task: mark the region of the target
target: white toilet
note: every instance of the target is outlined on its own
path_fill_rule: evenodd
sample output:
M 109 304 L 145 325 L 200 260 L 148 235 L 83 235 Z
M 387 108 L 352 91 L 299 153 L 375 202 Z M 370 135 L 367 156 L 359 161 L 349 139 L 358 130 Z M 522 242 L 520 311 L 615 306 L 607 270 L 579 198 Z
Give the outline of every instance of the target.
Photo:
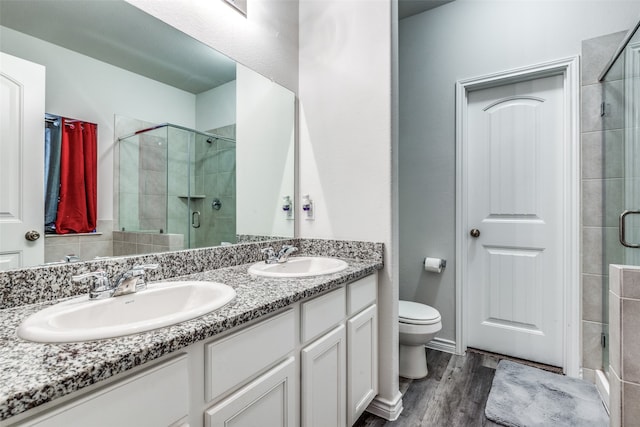
M 427 305 L 409 301 L 405 301 L 399 300 L 399 341 L 400 345 L 399 354 L 399 375 L 406 378 L 413 379 L 424 378 L 428 373 L 426 358 L 426 354 L 424 346 L 441 330 L 442 326 L 440 313 L 434 308 Z

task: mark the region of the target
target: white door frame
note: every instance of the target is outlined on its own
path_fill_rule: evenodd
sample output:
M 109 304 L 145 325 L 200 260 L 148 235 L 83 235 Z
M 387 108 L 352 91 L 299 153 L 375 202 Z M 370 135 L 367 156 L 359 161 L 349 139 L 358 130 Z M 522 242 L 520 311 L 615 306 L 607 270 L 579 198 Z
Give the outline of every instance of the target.
M 580 376 L 581 345 L 580 298 L 580 156 L 579 142 L 580 138 L 579 111 L 579 58 L 575 56 L 563 59 L 469 79 L 459 80 L 456 85 L 456 296 L 456 352 L 463 355 L 467 348 L 468 319 L 466 315 L 467 275 L 467 263 L 466 242 L 468 238 L 467 222 L 468 218 L 467 207 L 464 202 L 467 198 L 468 186 L 463 180 L 463 171 L 467 170 L 468 161 L 467 151 L 468 138 L 465 133 L 468 114 L 468 94 L 473 91 L 550 76 L 560 75 L 564 76 L 563 89 L 564 107 L 563 111 L 565 127 L 563 154 L 565 160 L 561 174 L 563 185 L 562 247 L 559 251 L 562 257 L 561 263 L 564 267 L 563 276 L 565 285 L 563 306 L 564 344 L 563 355 L 565 374 L 575 377 Z

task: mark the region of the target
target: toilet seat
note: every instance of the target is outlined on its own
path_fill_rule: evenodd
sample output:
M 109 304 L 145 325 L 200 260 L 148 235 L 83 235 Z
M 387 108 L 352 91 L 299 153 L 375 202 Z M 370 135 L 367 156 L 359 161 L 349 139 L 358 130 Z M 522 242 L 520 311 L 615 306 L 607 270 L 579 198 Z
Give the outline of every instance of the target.
M 437 323 L 441 321 L 440 313 L 434 308 L 427 305 L 409 301 L 405 301 L 399 300 L 399 322 L 401 323 L 417 325 L 428 325 Z

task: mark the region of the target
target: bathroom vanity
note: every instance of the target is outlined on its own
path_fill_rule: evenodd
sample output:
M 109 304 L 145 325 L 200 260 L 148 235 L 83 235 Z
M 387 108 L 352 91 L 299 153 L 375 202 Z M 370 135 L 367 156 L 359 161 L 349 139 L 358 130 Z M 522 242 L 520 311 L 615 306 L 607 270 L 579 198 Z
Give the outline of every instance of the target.
M 236 299 L 220 309 L 199 318 L 168 327 L 134 335 L 98 341 L 62 344 L 43 344 L 24 341 L 15 336 L 15 329 L 24 318 L 51 303 L 41 303 L 0 310 L 3 365 L 7 367 L 0 375 L 3 385 L 0 397 L 1 425 L 67 426 L 71 425 L 200 426 L 238 425 L 291 426 L 351 426 L 377 394 L 377 269 L 382 268 L 381 261 L 345 259 L 349 266 L 343 272 L 308 278 L 265 278 L 247 274 L 247 264 L 211 270 L 186 276 L 190 280 L 206 280 L 227 283 L 236 290 Z

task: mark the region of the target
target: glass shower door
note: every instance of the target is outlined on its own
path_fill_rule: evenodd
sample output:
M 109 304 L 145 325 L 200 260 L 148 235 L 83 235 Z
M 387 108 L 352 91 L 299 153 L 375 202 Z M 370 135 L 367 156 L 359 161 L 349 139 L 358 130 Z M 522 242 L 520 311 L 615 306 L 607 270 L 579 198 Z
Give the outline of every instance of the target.
M 168 189 L 167 206 L 168 215 L 167 227 L 169 233 L 184 236 L 183 248 L 192 248 L 193 229 L 199 227 L 198 208 L 193 192 L 194 185 L 193 168 L 195 156 L 193 132 L 168 125 L 167 129 L 168 139 L 168 174 L 169 178 L 167 184 Z
M 623 116 L 624 124 L 623 128 L 624 136 L 624 211 L 629 213 L 621 219 L 620 228 L 620 239 L 624 247 L 624 265 L 640 265 L 640 135 L 639 131 L 640 120 L 640 36 L 637 32 L 630 40 L 618 61 L 623 61 L 624 69 L 624 101 Z

